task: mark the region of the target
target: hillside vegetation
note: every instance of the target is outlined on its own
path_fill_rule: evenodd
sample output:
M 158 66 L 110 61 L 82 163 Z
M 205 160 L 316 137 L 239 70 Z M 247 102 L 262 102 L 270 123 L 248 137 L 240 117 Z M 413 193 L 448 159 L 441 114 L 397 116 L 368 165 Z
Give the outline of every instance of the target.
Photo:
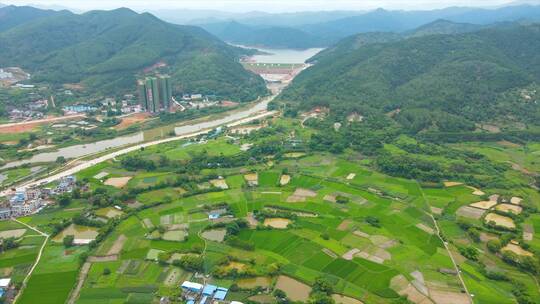
M 540 79 L 540 24 L 516 27 L 489 29 L 471 33 L 452 35 L 432 35 L 386 43 L 359 44 L 354 37 L 345 40 L 333 48 L 314 57 L 316 65 L 303 73 L 284 91 L 280 98 L 292 102 L 302 108 L 309 108 L 316 105 L 327 106 L 348 112 L 357 111 L 365 113 L 372 111 L 385 113 L 399 109 L 398 121 L 418 131 L 435 126 L 447 131 L 473 127 L 470 122 L 490 121 L 499 118 L 534 123 L 540 115 L 538 105 L 527 94 L 528 90 L 534 93 L 536 84 Z
M 65 11 L 42 10 L 33 7 L 25 6 L 20 7 L 12 6 L 4 6 L 0 3 L 0 32 L 4 31 L 21 24 L 34 20 L 55 15 L 58 15 L 68 13 Z
M 128 9 L 120 9 L 111 11 L 94 11 L 79 15 L 69 13 L 40 19 L 20 25 L 0 34 L 0 66 L 20 66 L 32 72 L 34 82 L 49 82 L 55 84 L 80 83 L 89 90 L 108 94 L 134 89 L 137 74 L 159 62 L 165 63 L 168 67 L 163 70 L 172 76 L 176 92 L 198 92 L 246 101 L 266 93 L 263 79 L 243 69 L 237 60 L 241 50 L 228 46 L 198 27 L 171 25 L 149 14 L 138 14 Z

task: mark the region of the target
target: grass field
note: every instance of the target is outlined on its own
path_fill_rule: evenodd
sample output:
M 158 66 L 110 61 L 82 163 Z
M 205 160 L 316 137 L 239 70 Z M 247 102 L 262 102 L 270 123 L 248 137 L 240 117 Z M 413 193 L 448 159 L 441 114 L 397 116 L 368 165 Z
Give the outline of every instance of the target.
M 482 189 L 484 196 L 475 195 L 467 183 L 450 187 L 388 176 L 374 170 L 369 161 L 349 151 L 339 156 L 326 153 L 305 153 L 300 157 L 264 160 L 235 167 L 205 163 L 198 168 L 188 167 L 188 161 L 204 154 L 212 156 L 237 156 L 242 144 L 261 140 L 254 136 L 234 142 L 221 138 L 203 143 L 174 142 L 148 148 L 132 153 L 144 160 L 159 161 L 163 155 L 176 164 L 166 169 L 151 171 L 140 169 L 130 171 L 122 167 L 121 159 L 104 163 L 80 172 L 77 178 L 88 179 L 91 189 L 104 188 L 109 196 L 119 198 L 113 203 L 121 205 L 124 217 L 95 249 L 82 246 L 66 251 L 61 244 L 48 243 L 44 255 L 21 298 L 21 303 L 63 303 L 74 285 L 80 265 L 79 256 L 85 252 L 95 257 L 76 303 L 155 303 L 159 296 L 178 296 L 178 284 L 183 280 L 200 280 L 191 272 L 173 265 L 172 261 L 188 254 L 202 257 L 201 271 L 209 282 L 229 287 L 245 278 L 262 278 L 269 290 L 259 296 L 274 299 L 270 293 L 280 275 L 310 286 L 320 277 L 333 285 L 333 292 L 368 303 L 390 303 L 397 301 L 402 290 L 390 283 L 396 278 L 402 278 L 416 290 L 426 289 L 429 294 L 443 292 L 459 297 L 463 288 L 457 276 L 448 273 L 455 270 L 450 254 L 456 259 L 468 289 L 474 295 L 475 303 L 515 303 L 514 282 L 522 284 L 532 299 L 540 298 L 535 280 L 529 275 L 506 263 L 487 249 L 487 240 L 476 240 L 462 227 L 470 225 L 489 238 L 513 237 L 519 243 L 523 225 L 529 225 L 536 232 L 527 243 L 529 250 L 536 254 L 540 248 L 540 217 L 532 207 L 538 207 L 539 196 L 523 184 L 516 170 L 515 187 L 504 189 Z M 482 217 L 475 219 L 458 215 L 460 210 L 493 194 L 521 197 L 527 211 L 514 220 L 518 226 L 515 232 L 497 230 L 485 224 Z M 51 223 L 60 223 L 89 210 L 106 221 L 112 208 L 90 205 L 86 199 L 77 199 L 65 208 L 51 207 L 36 215 L 20 219 L 47 232 L 52 232 Z M 533 160 L 526 157 L 538 147 L 532 146 L 523 151 L 514 146 L 488 147 L 472 144 L 459 147 L 488 155 L 502 163 L 516 156 L 519 164 L 535 170 Z M 39 236 L 25 235 L 24 240 L 29 246 L 0 254 L 0 269 L 14 268 L 21 273 L 35 258 Z M 94 177 L 103 172 L 109 177 L 132 177 L 124 190 L 108 187 Z M 214 241 L 203 238 L 203 231 L 230 228 L 224 240 Z M 227 300 L 247 301 L 252 294 L 247 289 L 229 293 Z M 507 274 L 514 281 L 494 280 L 487 278 L 485 268 Z M 210 189 L 208 181 L 222 175 L 229 189 Z M 459 251 L 471 246 L 480 252 L 477 262 L 466 258 Z M 262 225 L 268 219 L 286 220 L 290 225 L 273 229 Z M 0 231 L 22 228 L 11 222 L 0 222 Z M 258 185 L 248 186 L 244 176 L 257 173 Z M 229 227 L 227 222 L 247 219 L 246 227 Z M 287 185 L 278 185 L 283 171 L 292 178 Z M 391 153 L 403 153 L 396 145 L 388 145 L 384 148 Z M 223 213 L 222 217 L 211 220 L 208 215 L 217 210 Z M 293 128 L 291 121 L 276 121 L 285 128 Z M 163 184 L 178 179 L 188 180 L 183 184 Z M 139 207 L 133 207 L 123 200 L 126 196 Z M 177 234 L 186 235 L 184 240 L 169 238 Z M 299 133 L 307 137 L 309 131 L 301 129 Z M 448 161 L 425 155 L 430 160 Z M 448 242 L 449 252 L 445 247 L 441 238 Z M 434 218 L 441 232 L 438 236 Z

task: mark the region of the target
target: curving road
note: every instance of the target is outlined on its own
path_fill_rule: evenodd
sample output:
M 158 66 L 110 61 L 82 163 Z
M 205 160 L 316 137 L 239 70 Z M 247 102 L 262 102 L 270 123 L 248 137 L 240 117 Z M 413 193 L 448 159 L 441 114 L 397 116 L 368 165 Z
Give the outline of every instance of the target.
M 188 125 L 184 127 L 177 127 L 175 130 L 176 136 L 172 137 L 139 144 L 118 150 L 90 160 L 82 161 L 78 161 L 77 165 L 66 169 L 61 172 L 40 179 L 27 182 L 17 186 L 17 189 L 25 189 L 33 186 L 37 186 L 55 181 L 67 176 L 72 175 L 80 171 L 100 163 L 113 159 L 118 156 L 125 154 L 147 147 L 155 145 L 184 139 L 208 133 L 215 128 L 221 126 L 226 126 L 230 127 L 239 125 L 268 116 L 276 114 L 278 111 L 267 111 L 266 107 L 270 101 L 274 99 L 275 95 L 264 99 L 251 108 L 242 111 L 236 112 L 232 115 L 210 121 L 201 122 L 193 125 Z M 11 191 L 8 189 L 0 192 L 0 196 L 5 196 Z

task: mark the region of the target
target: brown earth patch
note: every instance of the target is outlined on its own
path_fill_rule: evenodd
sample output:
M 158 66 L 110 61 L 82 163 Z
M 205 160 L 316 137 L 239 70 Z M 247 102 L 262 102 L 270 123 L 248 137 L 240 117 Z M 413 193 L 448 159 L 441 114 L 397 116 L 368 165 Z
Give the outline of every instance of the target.
M 523 239 L 526 241 L 532 241 L 534 237 L 534 227 L 530 224 L 527 224 L 523 225 Z
M 510 251 L 518 255 L 523 256 L 533 256 L 533 253 L 530 252 L 524 249 L 518 245 L 512 243 L 508 243 L 506 246 L 501 249 L 501 251 Z
M 107 253 L 107 255 L 118 255 L 121 251 L 127 238 L 126 236 L 122 234 L 122 235 L 119 236 Z
M 434 207 L 430 207 L 432 213 L 439 215 L 441 215 L 443 211 L 443 209 L 442 208 Z
M 327 248 L 323 248 L 322 251 L 329 256 L 335 259 L 336 258 L 338 258 L 337 254 L 334 253 L 334 252 Z
M 435 303 L 440 304 L 468 304 L 470 303 L 469 298 L 465 293 L 456 292 L 452 291 L 447 291 L 430 289 L 430 293 L 431 297 Z
M 488 223 L 492 221 L 493 223 L 494 221 L 497 226 L 501 226 L 507 228 L 513 229 L 516 227 L 514 223 L 512 218 L 493 213 L 489 213 L 485 218 L 485 222 Z
M 471 207 L 469 206 L 462 206 L 456 211 L 456 215 L 469 218 L 476 219 L 480 219 L 485 212 L 485 210 L 480 209 Z
M 345 219 L 347 220 L 343 220 L 337 228 L 337 230 L 341 231 L 345 231 L 348 230 L 351 225 L 352 223 L 353 225 L 353 221 L 349 219 Z
M 491 201 L 491 200 L 489 201 L 481 201 L 474 203 L 470 204 L 471 207 L 473 207 L 481 209 L 486 210 L 490 209 L 498 203 L 495 201 Z
M 104 183 L 105 185 L 112 186 L 117 188 L 121 188 L 125 186 L 129 181 L 132 177 L 130 176 L 126 177 L 116 177 L 107 179 Z
M 346 260 L 352 260 L 356 254 L 360 253 L 361 251 L 359 249 L 355 248 L 353 249 L 352 249 L 342 255 L 342 258 Z
M 323 198 L 324 201 L 330 202 L 332 203 L 336 203 L 336 196 L 334 195 L 325 195 Z
M 516 205 L 510 204 L 500 204 L 496 206 L 496 210 L 508 213 L 519 214 L 522 212 L 522 207 Z
M 435 231 L 430 227 L 422 223 L 419 223 L 415 226 L 418 228 L 432 235 L 435 234 Z

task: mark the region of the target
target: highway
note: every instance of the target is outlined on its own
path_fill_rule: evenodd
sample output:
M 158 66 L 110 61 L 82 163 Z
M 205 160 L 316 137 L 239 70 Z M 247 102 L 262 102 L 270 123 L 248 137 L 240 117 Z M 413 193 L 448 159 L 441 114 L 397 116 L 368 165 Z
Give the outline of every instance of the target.
M 253 107 L 242 111 L 236 112 L 232 115 L 210 121 L 202 122 L 193 125 L 189 125 L 189 128 L 176 128 L 176 136 L 172 137 L 143 143 L 121 149 L 90 160 L 79 160 L 77 164 L 58 173 L 39 179 L 26 182 L 15 187 L 18 189 L 24 189 L 49 183 L 70 175 L 73 175 L 80 171 L 95 165 L 115 158 L 122 155 L 144 148 L 164 143 L 185 139 L 207 133 L 219 126 L 226 126 L 231 127 L 235 126 L 276 114 L 276 111 L 266 111 L 266 105 L 275 98 L 275 95 L 266 98 Z M 4 196 L 10 193 L 9 189 L 0 192 L 0 196 Z

